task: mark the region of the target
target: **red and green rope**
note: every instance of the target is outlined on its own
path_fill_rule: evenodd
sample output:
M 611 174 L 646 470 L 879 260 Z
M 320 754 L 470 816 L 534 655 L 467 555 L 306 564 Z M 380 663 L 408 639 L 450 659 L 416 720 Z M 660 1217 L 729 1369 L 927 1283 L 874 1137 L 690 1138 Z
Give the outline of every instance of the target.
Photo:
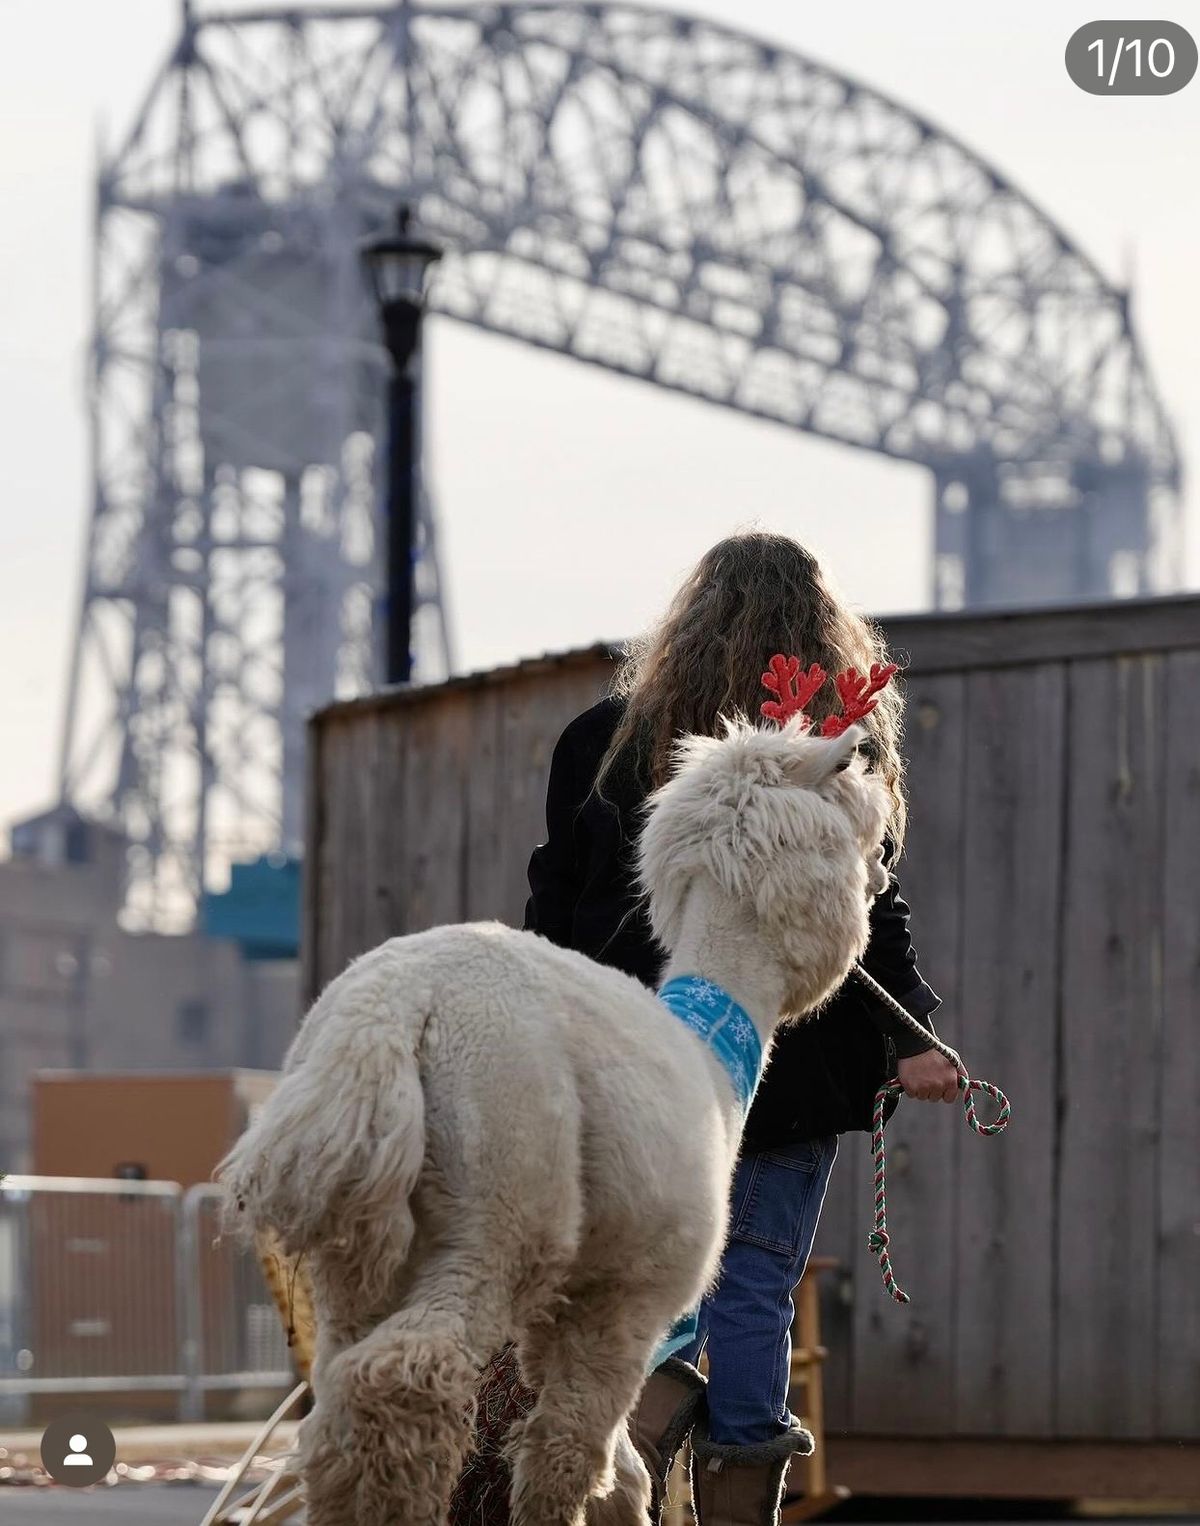
M 898 1016 L 956 1067 L 967 1123 L 975 1133 L 986 1136 L 1001 1134 L 1007 1127 L 1011 1112 L 1009 1100 L 999 1088 L 988 1082 L 971 1078 L 957 1053 L 917 1020 L 857 963 L 853 974 Z M 889 1232 L 887 1228 L 884 1118 L 888 1102 L 903 1095 L 903 1087 L 894 1077 L 880 1088 L 875 1097 L 872 1125 L 871 1145 L 874 1162 L 874 1227 L 868 1241 L 869 1250 L 878 1257 L 885 1290 L 898 1303 L 910 1302 L 909 1296 L 898 1284 L 891 1265 Z M 1000 1110 L 992 1123 L 981 1123 L 976 1113 L 973 1095 L 978 1090 L 995 1100 Z

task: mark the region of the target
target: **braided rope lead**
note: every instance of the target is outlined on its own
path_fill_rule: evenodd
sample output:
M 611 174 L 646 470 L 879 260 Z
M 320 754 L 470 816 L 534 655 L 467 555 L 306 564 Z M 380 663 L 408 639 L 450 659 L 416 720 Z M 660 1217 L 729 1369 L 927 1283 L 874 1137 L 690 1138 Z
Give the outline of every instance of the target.
M 904 1023 L 923 1038 L 956 1067 L 967 1123 L 975 1133 L 986 1136 L 1001 1134 L 1007 1127 L 1011 1112 L 1009 1100 L 999 1088 L 988 1082 L 971 1078 L 957 1053 L 922 1024 L 885 990 L 861 965 L 856 963 L 852 973 Z M 892 1078 L 877 1091 L 874 1104 L 871 1141 L 874 1164 L 874 1227 L 868 1239 L 869 1250 L 878 1258 L 885 1289 L 897 1303 L 909 1303 L 910 1297 L 899 1285 L 892 1270 L 886 1208 L 884 1119 L 887 1102 L 904 1094 L 898 1079 Z M 992 1123 L 982 1123 L 977 1117 L 973 1096 L 974 1091 L 984 1092 L 998 1104 L 998 1114 Z

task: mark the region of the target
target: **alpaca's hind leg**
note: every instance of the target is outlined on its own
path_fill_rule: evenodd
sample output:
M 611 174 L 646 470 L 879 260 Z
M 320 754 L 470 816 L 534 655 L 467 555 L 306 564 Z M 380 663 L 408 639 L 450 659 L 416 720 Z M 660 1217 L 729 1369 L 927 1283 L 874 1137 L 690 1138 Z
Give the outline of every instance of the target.
M 316 1348 L 314 1360 L 314 1390 L 319 1390 L 321 1369 L 341 1351 L 361 1340 L 390 1310 L 389 1304 L 379 1305 L 366 1295 L 363 1282 L 358 1270 L 362 1263 L 357 1248 L 352 1238 L 337 1249 L 323 1249 L 307 1253 L 304 1264 L 311 1288 L 316 1325 Z
M 628 1526 L 632 1523 L 642 1526 L 649 1520 L 652 1489 L 649 1473 L 630 1437 L 626 1422 L 618 1426 L 615 1438 L 614 1466 L 615 1480 L 613 1489 L 602 1497 L 593 1496 L 588 1499 L 586 1509 L 586 1526 Z
M 509 1449 L 513 1467 L 512 1526 L 583 1526 L 590 1496 L 600 1496 L 585 1519 L 608 1526 L 643 1526 L 650 1506 L 650 1481 L 640 1460 L 618 1445 L 621 1431 L 641 1389 L 652 1355 L 663 1329 L 661 1297 L 650 1303 L 628 1286 L 593 1288 L 577 1292 L 552 1325 L 539 1333 L 537 1349 L 529 1358 L 544 1380 L 533 1411 L 515 1427 Z
M 360 1264 L 352 1241 L 341 1247 L 310 1252 L 305 1262 L 310 1278 L 317 1329 L 316 1350 L 313 1371 L 314 1409 L 300 1427 L 300 1448 L 304 1471 L 309 1481 L 307 1520 L 310 1526 L 343 1526 L 354 1520 L 359 1469 L 353 1449 L 333 1442 L 341 1428 L 336 1416 L 337 1401 L 327 1390 L 325 1374 L 340 1355 L 363 1339 L 387 1312 L 386 1308 L 373 1307 L 364 1294 L 362 1279 L 355 1271 Z M 314 1491 L 310 1485 L 319 1478 L 319 1487 Z
M 406 1289 L 401 1306 L 354 1345 L 331 1359 L 324 1369 L 318 1404 L 322 1422 L 305 1435 L 302 1457 L 312 1526 L 394 1526 L 441 1526 L 472 1435 L 475 1392 L 481 1367 L 510 1333 L 502 1291 L 481 1281 L 479 1258 L 441 1252 L 424 1262 Z M 348 1470 L 353 1479 L 349 1508 L 341 1480 Z M 335 1486 L 326 1486 L 331 1467 Z

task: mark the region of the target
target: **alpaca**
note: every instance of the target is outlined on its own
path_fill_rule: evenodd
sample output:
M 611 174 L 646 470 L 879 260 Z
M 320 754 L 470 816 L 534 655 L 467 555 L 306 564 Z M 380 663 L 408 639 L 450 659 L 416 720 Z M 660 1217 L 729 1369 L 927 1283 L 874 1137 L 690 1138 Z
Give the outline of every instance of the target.
M 512 1522 L 528 1526 L 643 1526 L 651 1482 L 624 1424 L 667 1329 L 699 1301 L 716 1274 L 727 1228 L 727 1197 L 746 1105 L 714 1051 L 638 980 L 532 934 L 487 921 L 396 937 L 356 960 L 320 994 L 292 1044 L 278 1089 L 220 1167 L 232 1220 L 248 1231 L 274 1231 L 291 1254 L 304 1253 L 319 1319 L 314 1409 L 300 1433 L 310 1526 L 438 1526 L 469 1443 L 478 1373 L 502 1346 L 515 1340 L 521 1373 L 538 1398 L 510 1441 Z M 655 934 L 670 954 L 664 980 L 691 975 L 737 999 L 766 1055 L 777 1023 L 804 1017 L 836 989 L 867 945 L 869 900 L 886 885 L 881 848 L 890 799 L 855 751 L 861 729 L 817 737 L 801 713 L 769 731 L 735 715 L 718 736 L 681 739 L 670 779 L 650 797 L 637 866 Z

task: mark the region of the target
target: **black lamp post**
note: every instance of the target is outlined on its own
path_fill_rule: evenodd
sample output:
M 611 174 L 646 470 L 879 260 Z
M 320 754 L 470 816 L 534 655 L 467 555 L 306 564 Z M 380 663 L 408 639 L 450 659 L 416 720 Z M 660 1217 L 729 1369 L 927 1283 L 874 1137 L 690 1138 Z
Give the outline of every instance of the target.
M 385 678 L 389 684 L 409 682 L 412 671 L 411 630 L 414 607 L 414 552 L 416 543 L 420 461 L 418 387 L 421 327 L 428 275 L 442 253 L 437 247 L 409 233 L 410 209 L 402 204 L 396 213 L 395 226 L 364 241 L 360 249 L 380 310 L 386 343 L 393 364 L 389 387 L 389 440 L 385 606 Z

